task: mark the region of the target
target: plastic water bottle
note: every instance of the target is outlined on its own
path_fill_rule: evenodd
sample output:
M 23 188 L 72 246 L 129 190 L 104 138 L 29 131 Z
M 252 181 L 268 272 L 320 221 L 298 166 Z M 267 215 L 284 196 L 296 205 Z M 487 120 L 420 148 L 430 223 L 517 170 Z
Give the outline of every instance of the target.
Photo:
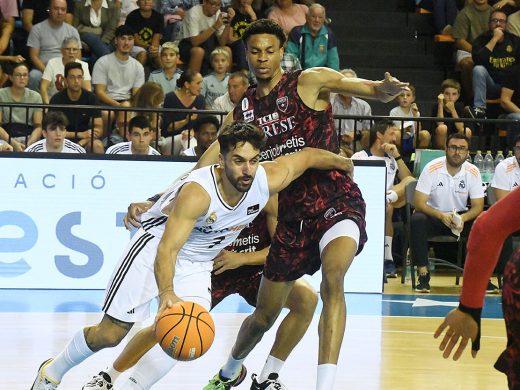
M 509 151 L 506 158 L 514 157 L 513 156 L 513 152 L 514 151 L 510 150 Z
M 411 256 L 410 249 L 408 249 L 406 254 L 405 265 L 405 282 L 410 282 L 411 280 Z
M 479 150 L 478 149 L 474 158 L 473 163 L 479 170 L 480 171 L 482 180 L 483 180 L 484 176 L 484 160 L 482 154 L 483 153 Z
M 490 183 L 494 174 L 494 162 L 493 157 L 490 150 L 488 150 L 484 158 L 484 170 L 483 168 L 484 175 L 482 179 L 484 183 Z
M 495 167 L 501 162 L 504 160 L 503 152 L 500 149 L 495 157 L 494 163 L 494 167 Z

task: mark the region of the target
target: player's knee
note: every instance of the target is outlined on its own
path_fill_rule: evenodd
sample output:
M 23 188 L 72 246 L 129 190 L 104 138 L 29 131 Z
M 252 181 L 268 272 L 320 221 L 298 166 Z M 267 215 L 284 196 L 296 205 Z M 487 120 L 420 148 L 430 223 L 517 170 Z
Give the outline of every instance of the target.
M 296 283 L 287 300 L 286 307 L 292 312 L 297 312 L 303 315 L 309 315 L 310 313 L 311 318 L 315 311 L 318 301 L 318 295 L 316 291 L 309 285 L 302 283 L 301 285 Z
M 256 310 L 254 314 L 254 326 L 256 330 L 263 333 L 269 330 L 277 319 L 278 315 L 277 313 L 269 311 L 260 311 Z
M 329 272 L 322 274 L 322 281 L 320 285 L 320 294 L 324 303 L 330 299 L 339 295 L 343 296 L 344 292 L 344 274 L 340 270 L 336 270 L 338 271 Z

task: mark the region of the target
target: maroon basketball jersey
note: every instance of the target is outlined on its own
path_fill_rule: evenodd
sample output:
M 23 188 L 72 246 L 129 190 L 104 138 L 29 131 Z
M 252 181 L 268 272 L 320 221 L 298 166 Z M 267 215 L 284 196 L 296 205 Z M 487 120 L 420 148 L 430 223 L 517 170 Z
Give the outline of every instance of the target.
M 335 153 L 339 153 L 339 142 L 332 115 L 332 109 L 330 103 L 325 111 L 316 111 L 306 106 L 299 96 L 297 90 L 298 78 L 301 71 L 284 73 L 280 81 L 266 97 L 256 98 L 256 87 L 252 86 L 247 91 L 245 96 L 234 110 L 234 119 L 254 123 L 263 130 L 267 138 L 266 146 L 261 155 L 261 160 L 271 160 L 281 155 L 291 154 L 305 147 L 321 148 Z M 314 217 L 332 207 L 338 197 L 362 197 L 356 184 L 344 173 L 336 171 L 327 171 L 309 170 L 279 194 L 279 220 L 301 220 Z

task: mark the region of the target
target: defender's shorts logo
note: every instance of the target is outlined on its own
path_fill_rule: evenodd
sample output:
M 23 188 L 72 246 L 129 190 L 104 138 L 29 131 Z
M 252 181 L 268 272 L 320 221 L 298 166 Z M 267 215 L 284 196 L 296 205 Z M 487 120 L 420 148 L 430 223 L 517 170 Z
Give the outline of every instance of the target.
M 339 214 L 334 208 L 330 208 L 325 212 L 324 217 L 325 219 L 329 220 L 335 217 L 343 214 L 343 212 L 339 212 Z

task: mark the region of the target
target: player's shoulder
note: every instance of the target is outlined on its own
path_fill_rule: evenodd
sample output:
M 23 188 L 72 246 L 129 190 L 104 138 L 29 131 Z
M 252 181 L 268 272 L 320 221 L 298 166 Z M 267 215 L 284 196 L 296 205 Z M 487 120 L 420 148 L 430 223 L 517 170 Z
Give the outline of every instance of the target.
M 368 158 L 368 156 L 365 150 L 362 150 L 355 153 L 351 156 L 351 160 L 352 159 L 364 160 Z

